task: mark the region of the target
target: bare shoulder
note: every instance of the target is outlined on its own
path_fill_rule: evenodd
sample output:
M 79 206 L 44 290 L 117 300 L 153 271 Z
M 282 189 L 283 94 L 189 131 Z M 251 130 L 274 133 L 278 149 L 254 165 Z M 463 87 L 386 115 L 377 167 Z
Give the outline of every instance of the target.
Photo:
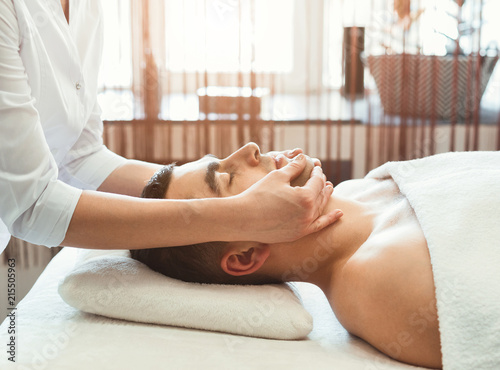
M 384 353 L 397 360 L 421 366 L 441 367 L 440 340 L 438 326 L 434 284 L 428 252 L 420 245 L 410 243 L 407 245 L 389 245 L 382 247 L 367 248 L 354 255 L 345 265 L 342 276 L 344 304 L 338 306 L 340 322 L 353 334 L 365 340 Z
M 338 273 L 328 297 L 339 322 L 351 333 L 363 339 L 387 355 L 399 361 L 421 366 L 434 367 L 441 367 L 440 340 L 438 326 L 434 283 L 429 253 L 426 240 L 414 213 L 406 198 L 401 194 L 397 185 L 392 179 L 363 179 L 343 182 L 336 189 L 337 194 L 362 202 L 374 212 L 373 229 L 368 239 L 352 254 Z
M 364 179 L 356 179 L 344 181 L 339 184 L 335 187 L 335 192 L 342 196 L 349 197 L 353 197 L 361 194 L 379 185 L 381 180 L 373 179 L 368 179 L 362 178 Z

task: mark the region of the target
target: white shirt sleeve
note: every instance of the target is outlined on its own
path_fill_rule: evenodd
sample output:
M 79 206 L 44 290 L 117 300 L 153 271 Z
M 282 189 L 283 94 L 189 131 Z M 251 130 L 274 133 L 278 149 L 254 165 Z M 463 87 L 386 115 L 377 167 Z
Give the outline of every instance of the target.
M 12 235 L 34 243 L 50 246 L 59 245 L 63 240 L 74 210 L 82 191 L 58 181 L 58 169 L 44 136 L 38 112 L 35 108 L 26 72 L 19 52 L 20 38 L 14 9 L 11 1 L 0 0 L 0 217 Z
M 102 136 L 103 130 L 103 124 L 101 118 L 101 109 L 96 101 L 94 109 L 82 133 L 77 141 L 65 157 L 65 160 L 59 169 L 59 178 L 66 183 L 81 189 L 94 190 L 98 188 L 111 172 L 121 165 L 126 162 L 126 159 L 114 153 L 106 148 L 103 144 Z

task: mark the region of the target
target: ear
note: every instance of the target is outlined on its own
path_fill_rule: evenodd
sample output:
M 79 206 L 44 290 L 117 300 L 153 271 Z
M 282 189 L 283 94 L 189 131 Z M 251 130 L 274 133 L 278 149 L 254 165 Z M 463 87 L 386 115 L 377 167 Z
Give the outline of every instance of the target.
M 239 276 L 251 274 L 261 268 L 261 267 L 267 259 L 270 253 L 270 246 L 266 244 L 243 242 L 240 244 L 230 246 L 224 254 L 221 260 L 221 268 L 230 275 Z

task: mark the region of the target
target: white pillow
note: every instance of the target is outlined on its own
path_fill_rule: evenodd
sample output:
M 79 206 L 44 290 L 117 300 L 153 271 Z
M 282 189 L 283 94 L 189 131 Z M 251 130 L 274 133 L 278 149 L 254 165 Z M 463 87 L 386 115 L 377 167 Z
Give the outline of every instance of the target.
M 250 286 L 215 285 L 188 283 L 167 277 L 152 270 L 142 263 L 131 258 L 129 251 L 97 251 L 87 252 L 60 284 L 59 293 L 65 302 L 79 310 L 104 316 L 132 321 L 176 326 L 224 332 L 257 337 L 292 340 L 306 337 L 312 331 L 312 318 L 302 305 L 298 296 L 289 284 Z

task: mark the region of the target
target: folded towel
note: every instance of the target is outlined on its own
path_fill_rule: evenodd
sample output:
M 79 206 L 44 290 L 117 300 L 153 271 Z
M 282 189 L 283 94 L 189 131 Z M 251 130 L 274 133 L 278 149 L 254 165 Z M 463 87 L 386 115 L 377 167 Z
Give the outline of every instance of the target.
M 84 253 L 70 274 L 60 283 L 59 293 L 65 302 L 79 310 L 104 316 L 132 321 L 185 327 L 275 339 L 301 339 L 308 335 L 312 329 L 312 318 L 302 305 L 292 286 L 287 284 L 256 286 L 211 285 L 188 283 L 170 278 L 153 271 L 143 264 L 131 258 L 129 251 L 83 251 Z
M 428 244 L 436 290 L 437 305 L 444 369 L 500 369 L 500 152 L 470 152 L 466 153 L 448 153 L 406 162 L 390 162 L 370 172 L 366 177 L 375 178 L 393 178 L 414 209 Z

